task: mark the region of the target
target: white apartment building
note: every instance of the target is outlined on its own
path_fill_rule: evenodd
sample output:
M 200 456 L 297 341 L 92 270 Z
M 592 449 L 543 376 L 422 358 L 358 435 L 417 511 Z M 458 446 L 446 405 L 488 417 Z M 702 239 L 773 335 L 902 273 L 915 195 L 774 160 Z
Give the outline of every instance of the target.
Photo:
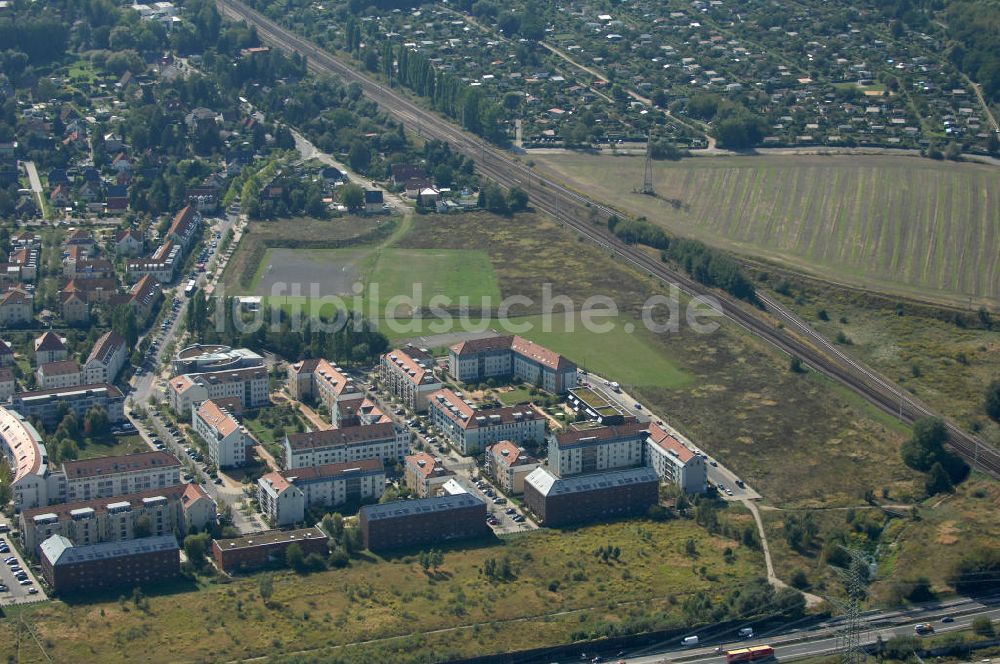
M 357 426 L 302 433 L 290 434 L 285 437 L 285 468 L 289 469 L 338 463 L 351 463 L 370 458 L 377 458 L 388 464 L 394 464 L 402 460 L 408 452 L 411 436 L 410 431 L 389 422 L 362 426 Z
M 661 481 L 677 485 L 686 493 L 692 494 L 705 492 L 707 485 L 707 464 L 704 456 L 695 452 L 686 443 L 685 439 L 676 431 L 668 431 L 655 424 L 650 424 L 646 444 L 646 465 L 652 467 Z
M 113 331 L 108 331 L 98 339 L 83 367 L 83 382 L 87 384 L 104 383 L 113 383 L 128 357 L 129 351 L 123 338 Z
M 55 389 L 80 386 L 83 374 L 82 367 L 74 360 L 62 360 L 41 364 L 36 371 L 37 384 L 39 389 Z
M 476 409 L 450 389 L 444 389 L 432 394 L 429 410 L 432 424 L 464 455 L 474 455 L 482 453 L 486 447 L 502 440 L 510 440 L 520 445 L 543 442 L 545 435 L 545 419 L 528 405 L 483 409 Z
M 548 448 L 549 452 L 548 463 L 549 469 L 560 478 L 574 475 L 643 465 L 647 424 L 636 422 L 630 422 L 619 425 L 576 428 L 550 436 Z
M 153 451 L 135 454 L 64 462 L 62 472 L 66 479 L 65 500 L 69 502 L 84 501 L 166 488 L 180 484 L 180 461 L 166 452 Z
M 129 495 L 26 509 L 19 516 L 20 527 L 26 551 L 37 557 L 40 544 L 53 535 L 61 535 L 80 545 L 112 541 L 122 541 L 148 536 L 177 534 L 181 539 L 192 525 L 199 530 L 210 526 L 216 520 L 216 507 L 214 502 L 199 484 L 182 484 Z
M 331 421 L 335 427 L 340 426 L 340 416 L 345 411 L 359 408 L 364 398 L 364 394 L 350 377 L 337 366 L 332 364 L 325 359 L 308 359 L 290 365 L 288 369 L 288 390 L 292 397 L 299 400 L 314 398 L 324 404 L 330 414 Z
M 217 400 L 231 397 L 239 399 L 242 408 L 247 409 L 269 405 L 269 376 L 265 367 L 251 367 L 235 370 L 182 375 L 172 378 L 168 385 L 168 399 L 171 408 L 180 416 L 187 417 L 193 406 L 209 399 Z
M 192 426 L 206 443 L 209 459 L 218 468 L 240 467 L 246 464 L 246 447 L 257 443 L 227 407 L 213 400 L 206 400 L 192 410 Z
M 348 463 L 337 463 L 268 473 L 258 480 L 258 500 L 262 511 L 273 526 L 278 527 L 295 524 L 304 520 L 306 510 L 319 505 L 329 507 L 350 503 L 377 502 L 385 489 L 385 473 L 381 459 L 370 458 Z
M 380 360 L 380 378 L 384 387 L 407 407 L 414 412 L 422 412 L 427 410 L 430 396 L 442 388 L 442 382 L 434 375 L 434 359 L 426 351 L 410 346 L 404 348 L 393 350 L 383 355 Z

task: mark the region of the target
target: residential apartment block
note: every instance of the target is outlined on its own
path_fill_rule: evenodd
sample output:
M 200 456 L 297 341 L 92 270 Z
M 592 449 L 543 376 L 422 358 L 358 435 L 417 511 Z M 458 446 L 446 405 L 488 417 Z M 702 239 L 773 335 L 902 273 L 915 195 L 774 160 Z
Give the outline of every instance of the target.
M 357 386 L 351 377 L 325 359 L 308 359 L 290 365 L 288 369 L 288 390 L 292 397 L 299 400 L 308 399 L 315 399 L 324 404 L 330 414 L 331 421 L 335 427 L 341 426 L 340 416 L 349 407 L 359 407 L 365 395 Z
M 370 458 L 348 463 L 337 463 L 272 472 L 264 475 L 258 481 L 258 499 L 263 513 L 276 528 L 304 521 L 306 510 L 314 506 L 334 506 L 376 501 L 382 496 L 385 486 L 385 471 L 381 459 Z
M 11 486 L 13 490 L 15 508 L 23 510 L 45 505 L 61 500 L 65 493 L 65 475 L 53 473 L 49 464 L 47 451 L 38 432 L 28 420 L 15 410 L 0 407 L 0 446 L 11 470 Z
M 524 493 L 524 481 L 527 475 L 540 466 L 539 460 L 527 454 L 523 448 L 508 440 L 503 440 L 487 448 L 485 457 L 486 461 L 486 472 L 495 479 L 502 490 L 506 493 L 517 495 Z
M 692 494 L 705 492 L 707 487 L 707 464 L 704 456 L 692 450 L 684 441 L 683 437 L 677 432 L 669 432 L 655 424 L 650 424 L 647 437 L 646 456 L 647 465 L 651 467 L 662 481 L 677 485 L 686 493 Z
M 464 455 L 476 455 L 482 453 L 487 446 L 502 440 L 509 440 L 521 444 L 543 442 L 545 434 L 545 419 L 528 405 L 520 406 L 476 409 L 450 389 L 442 389 L 431 396 L 429 412 L 432 424 Z
M 482 500 L 468 493 L 459 493 L 415 500 L 399 501 L 361 507 L 359 520 L 366 549 L 377 551 L 400 548 L 416 548 L 451 541 L 484 537 L 492 532 L 486 522 L 487 506 Z
M 88 384 L 101 383 L 113 383 L 129 356 L 129 351 L 123 338 L 113 331 L 108 331 L 99 338 L 95 344 L 83 367 L 83 382 Z
M 42 364 L 64 360 L 68 358 L 68 351 L 66 345 L 66 339 L 59 336 L 50 330 L 48 330 L 35 339 L 33 345 L 36 366 L 41 366 Z
M 11 397 L 11 407 L 26 418 L 38 417 L 46 430 L 52 430 L 61 419 L 61 410 L 63 404 L 82 422 L 88 410 L 96 405 L 104 409 L 111 423 L 118 423 L 124 421 L 124 397 L 121 391 L 115 386 L 103 383 L 16 393 Z
M 394 464 L 402 460 L 408 451 L 411 437 L 409 431 L 390 422 L 363 426 L 356 426 L 301 433 L 290 434 L 285 437 L 285 469 L 292 469 L 336 463 L 352 463 L 364 459 L 377 458 L 388 464 Z
M 647 424 L 632 421 L 621 425 L 599 426 L 577 425 L 569 430 L 549 436 L 547 467 L 555 474 L 564 478 L 569 476 L 643 465 Z
M 563 356 L 519 336 L 502 336 L 466 341 L 452 346 L 449 350 L 449 373 L 454 379 L 468 383 L 480 382 L 491 377 L 505 378 L 511 377 L 524 382 L 535 384 L 552 393 L 562 393 L 577 385 L 577 366 Z
M 25 290 L 15 287 L 0 294 L 0 325 L 5 327 L 21 325 L 31 321 L 33 313 L 33 297 Z
M 539 467 L 525 478 L 524 504 L 548 527 L 555 527 L 590 521 L 611 519 L 644 514 L 658 502 L 659 482 L 654 470 L 647 467 L 620 469 L 562 478 L 558 477 L 545 468 Z
M 449 480 L 456 476 L 455 472 L 444 467 L 441 460 L 423 452 L 418 452 L 407 456 L 404 461 L 404 481 L 406 486 L 416 497 L 421 498 L 431 497 L 443 493 L 443 485 Z
M 192 426 L 206 444 L 210 461 L 218 468 L 227 468 L 244 466 L 247 460 L 247 447 L 257 443 L 236 418 L 229 408 L 219 402 L 209 399 L 192 409 Z
M 218 567 L 227 573 L 250 570 L 276 563 L 284 563 L 286 556 L 286 551 L 291 544 L 298 544 L 305 556 L 314 553 L 325 557 L 328 553 L 328 536 L 318 528 L 280 531 L 276 530 L 250 534 L 239 538 L 216 540 L 212 541 L 212 555 Z
M 380 360 L 380 378 L 385 389 L 412 411 L 421 412 L 428 410 L 430 396 L 442 388 L 442 382 L 434 375 L 434 358 L 425 351 L 412 346 L 393 350 L 383 355 Z
M 76 546 L 66 536 L 54 535 L 42 542 L 40 559 L 43 577 L 52 589 L 59 593 L 69 593 L 115 587 L 137 587 L 170 580 L 180 576 L 180 551 L 174 535 L 155 536 L 137 539 Z
M 72 387 L 80 385 L 83 374 L 82 368 L 76 360 L 62 360 L 60 361 L 48 362 L 39 366 L 35 373 L 38 386 L 42 389 L 55 389 Z
M 179 416 L 187 417 L 193 406 L 209 399 L 216 400 L 229 397 L 239 398 L 242 409 L 248 409 L 269 405 L 269 376 L 265 367 L 251 367 L 243 369 L 180 375 L 169 380 L 168 387 L 168 398 L 170 406 Z
M 180 484 L 180 462 L 172 455 L 161 450 L 127 455 L 105 457 L 63 462 L 62 472 L 66 479 L 65 500 L 69 502 L 83 501 L 142 492 L 154 489 L 162 489 Z
M 154 535 L 176 535 L 182 538 L 192 526 L 201 530 L 213 524 L 216 518 L 216 505 L 199 484 L 179 484 L 137 493 L 33 508 L 22 511 L 19 517 L 20 528 L 25 549 L 32 555 L 38 555 L 37 547 L 54 534 L 62 535 L 78 545 L 125 540 Z

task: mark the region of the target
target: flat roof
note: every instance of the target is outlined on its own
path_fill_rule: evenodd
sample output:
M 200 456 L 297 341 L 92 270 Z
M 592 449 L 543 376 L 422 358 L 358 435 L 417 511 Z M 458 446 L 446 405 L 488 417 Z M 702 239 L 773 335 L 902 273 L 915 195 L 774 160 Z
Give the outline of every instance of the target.
M 412 516 L 423 513 L 442 512 L 469 507 L 486 506 L 482 500 L 468 493 L 454 494 L 415 500 L 404 500 L 375 505 L 362 506 L 361 511 L 369 521 L 401 517 Z
M 54 566 L 98 561 L 127 556 L 164 551 L 180 551 L 174 535 L 162 535 L 136 539 L 77 546 L 61 535 L 52 535 L 41 544 L 42 555 Z
M 223 551 L 251 548 L 276 544 L 310 540 L 327 540 L 327 535 L 317 528 L 309 528 L 283 531 L 276 530 L 253 533 L 239 538 L 223 539 L 214 540 L 215 544 Z

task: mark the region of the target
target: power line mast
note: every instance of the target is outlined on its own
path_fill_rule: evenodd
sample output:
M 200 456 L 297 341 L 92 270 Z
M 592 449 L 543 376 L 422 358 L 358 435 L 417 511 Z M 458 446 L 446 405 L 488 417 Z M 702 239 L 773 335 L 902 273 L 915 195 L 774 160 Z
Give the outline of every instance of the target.
M 644 170 L 644 181 L 642 191 L 643 194 L 654 196 L 655 192 L 653 185 L 652 168 L 651 143 L 651 132 L 647 136 Z
M 856 549 L 844 547 L 850 559 L 847 569 L 838 570 L 844 583 L 847 594 L 847 601 L 835 601 L 842 614 L 844 625 L 837 638 L 842 664 L 863 664 L 867 654 L 861 645 L 862 635 L 861 604 L 865 597 L 868 577 L 868 563 L 863 554 Z

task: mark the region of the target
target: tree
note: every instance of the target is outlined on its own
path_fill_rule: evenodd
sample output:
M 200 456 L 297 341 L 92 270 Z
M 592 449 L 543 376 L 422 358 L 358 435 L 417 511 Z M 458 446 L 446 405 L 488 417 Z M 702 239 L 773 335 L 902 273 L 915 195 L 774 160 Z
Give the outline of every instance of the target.
M 954 491 L 954 487 L 946 470 L 940 462 L 935 462 L 931 468 L 925 481 L 925 487 L 928 495 L 935 495 L 939 493 L 950 493 Z
M 361 140 L 356 140 L 351 145 L 348 157 L 348 161 L 352 169 L 359 172 L 366 172 L 371 163 L 371 152 L 369 146 Z
M 152 522 L 149 515 L 143 514 L 136 521 L 134 529 L 134 534 L 136 538 L 140 538 L 149 537 L 152 533 Z
M 84 434 L 93 438 L 99 438 L 107 435 L 110 425 L 107 413 L 103 407 L 98 406 L 94 406 L 87 411 L 84 421 Z
M 298 543 L 292 543 L 287 548 L 285 552 L 285 557 L 287 566 L 295 571 L 300 572 L 305 569 L 305 557 L 301 547 Z
M 341 202 L 350 210 L 356 210 L 364 207 L 364 191 L 359 185 L 351 183 L 344 186 L 341 191 Z
M 259 593 L 262 600 L 267 604 L 273 595 L 274 584 L 273 586 L 273 576 L 270 574 L 265 574 L 260 577 L 258 587 Z
M 948 433 L 943 421 L 938 418 L 923 418 L 914 424 L 912 438 L 904 443 L 901 451 L 904 462 L 913 469 L 929 473 L 935 464 L 939 463 L 947 474 L 950 484 L 954 485 L 964 480 L 969 471 L 967 464 L 955 454 L 944 449 L 944 444 L 947 440 Z M 928 482 L 936 486 L 943 486 L 936 477 L 934 483 Z
M 529 198 L 527 193 L 518 187 L 512 187 L 508 193 L 507 200 L 507 206 L 511 212 L 518 212 L 527 209 L 529 201 Z
M 973 631 L 978 635 L 986 637 L 993 637 L 995 634 L 995 629 L 990 618 L 984 616 L 980 616 L 975 618 L 972 624 Z
M 991 382 L 987 389 L 985 399 L 985 411 L 988 416 L 996 422 L 1000 423 L 1000 380 L 996 380 Z
M 209 533 L 200 533 L 193 535 L 188 535 L 184 540 L 184 551 L 189 561 L 193 564 L 200 567 L 204 561 L 205 555 L 208 549 L 209 541 L 211 537 Z
M 485 205 L 487 210 L 496 214 L 501 214 L 505 215 L 509 212 L 506 198 L 500 188 L 495 184 L 491 183 L 486 185 L 485 190 Z

